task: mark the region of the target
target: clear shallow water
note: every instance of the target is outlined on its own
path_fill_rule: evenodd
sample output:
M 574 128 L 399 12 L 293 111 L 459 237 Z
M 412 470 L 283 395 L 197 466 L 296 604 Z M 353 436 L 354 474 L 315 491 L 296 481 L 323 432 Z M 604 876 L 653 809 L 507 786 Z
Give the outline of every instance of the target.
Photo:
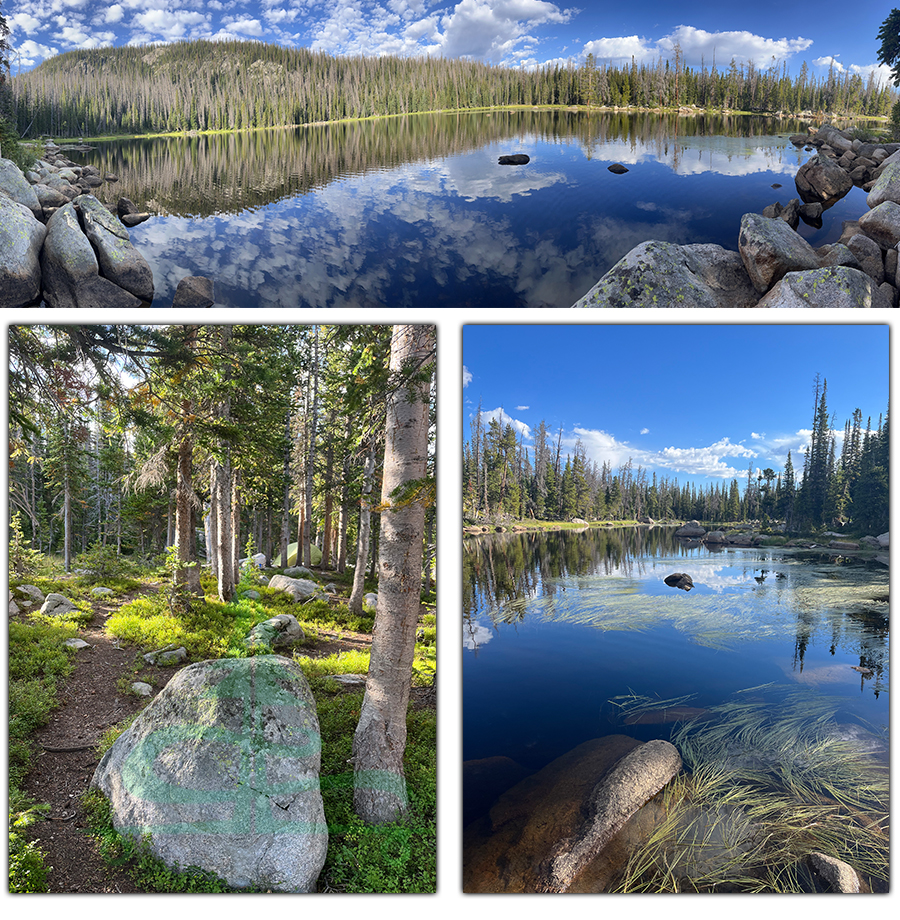
M 809 155 L 790 144 L 787 135 L 805 130 L 805 122 L 751 117 L 679 117 L 644 114 L 521 111 L 404 117 L 348 124 L 224 135 L 103 143 L 80 159 L 121 177 L 100 192 L 114 201 L 121 194 L 158 216 L 130 231 L 133 241 L 153 267 L 157 295 L 153 306 L 168 306 L 181 277 L 195 274 L 213 277 L 219 305 L 236 307 L 444 306 L 451 307 L 569 307 L 632 247 L 650 238 L 678 243 L 711 242 L 736 250 L 741 215 L 796 196 L 793 176 Z M 864 192 L 855 188 L 825 214 L 821 229 L 801 224 L 800 232 L 815 247 L 839 238 L 842 220 L 856 220 L 866 209 Z M 532 162 L 520 167 L 499 167 L 497 157 L 510 152 L 527 152 Z M 615 176 L 606 168 L 618 161 L 630 172 Z
M 665 700 L 690 695 L 690 706 L 709 707 L 724 703 L 743 690 L 770 684 L 758 694 L 776 705 L 798 687 L 835 702 L 835 723 L 857 723 L 886 738 L 888 723 L 888 570 L 878 563 L 854 563 L 771 548 L 710 550 L 680 546 L 668 528 L 507 535 L 467 539 L 464 546 L 464 713 L 463 760 L 505 755 L 534 771 L 587 739 L 621 733 L 644 740 L 669 737 L 672 724 L 625 725 L 612 699 L 632 694 Z M 682 571 L 691 573 L 696 589 L 686 593 L 663 585 L 664 575 Z M 873 677 L 862 677 L 853 666 L 872 668 Z

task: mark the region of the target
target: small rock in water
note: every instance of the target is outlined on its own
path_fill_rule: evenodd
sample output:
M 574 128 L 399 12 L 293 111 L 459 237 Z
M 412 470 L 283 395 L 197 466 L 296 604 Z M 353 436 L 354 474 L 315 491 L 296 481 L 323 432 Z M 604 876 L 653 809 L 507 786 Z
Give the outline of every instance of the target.
M 529 156 L 525 154 L 515 154 L 513 155 L 504 155 L 499 157 L 498 162 L 499 165 L 524 165 L 530 162 Z
M 686 573 L 674 573 L 663 579 L 666 585 L 688 591 L 694 586 L 691 576 Z
M 628 168 L 623 165 L 619 163 L 614 163 L 609 166 L 608 169 L 611 172 L 615 174 L 623 174 L 629 172 Z

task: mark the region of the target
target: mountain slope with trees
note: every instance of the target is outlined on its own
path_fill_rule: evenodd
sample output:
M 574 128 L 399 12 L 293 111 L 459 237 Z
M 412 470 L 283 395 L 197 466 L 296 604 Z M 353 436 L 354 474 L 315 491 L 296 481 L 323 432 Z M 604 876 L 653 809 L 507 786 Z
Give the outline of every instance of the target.
M 805 64 L 796 78 L 788 74 L 786 64 L 761 70 L 753 65 L 703 61 L 699 69 L 685 66 L 679 48 L 672 60 L 616 66 L 598 63 L 590 54 L 583 66 L 554 64 L 530 70 L 505 68 L 462 59 L 379 57 L 336 57 L 306 49 L 243 41 L 194 41 L 174 44 L 70 51 L 46 60 L 39 67 L 12 80 L 14 116 L 20 135 L 91 136 L 106 134 L 230 130 L 307 124 L 351 118 L 500 106 L 621 106 L 672 108 L 682 106 L 755 112 L 822 112 L 883 117 L 891 110 L 896 94 L 890 87 L 832 67 L 824 77 L 813 76 Z

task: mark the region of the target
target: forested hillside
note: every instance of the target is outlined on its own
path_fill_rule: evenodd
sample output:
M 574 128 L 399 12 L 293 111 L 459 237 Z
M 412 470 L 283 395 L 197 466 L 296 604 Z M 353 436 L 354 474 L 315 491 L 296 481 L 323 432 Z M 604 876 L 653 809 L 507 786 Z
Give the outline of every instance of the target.
M 554 437 L 543 420 L 535 431 L 533 447 L 526 448 L 510 424 L 503 427 L 493 418 L 485 426 L 480 407 L 472 423 L 470 438 L 463 448 L 464 508 L 468 520 L 484 520 L 498 517 L 558 521 L 580 518 L 588 520 L 638 520 L 646 514 L 655 519 L 701 520 L 707 522 L 732 522 L 763 519 L 784 520 L 794 529 L 813 529 L 849 520 L 862 533 L 879 533 L 888 529 L 889 424 L 887 417 L 879 418 L 876 426 L 857 409 L 845 424 L 842 445 L 839 451 L 827 405 L 827 382 L 816 383 L 816 405 L 809 448 L 801 459 L 788 456 L 783 470 L 755 469 L 752 461 L 743 485 L 736 479 L 704 487 L 651 473 L 629 461 L 617 469 L 590 461 L 580 440 L 571 453 L 562 453 L 562 431 Z
M 87 136 L 110 133 L 140 133 L 200 130 L 227 130 L 304 124 L 342 119 L 452 109 L 514 105 L 674 107 L 681 106 L 761 112 L 828 112 L 877 116 L 889 114 L 895 92 L 857 74 L 830 72 L 824 77 L 811 76 L 805 64 L 798 78 L 789 77 L 786 66 L 766 69 L 712 61 L 697 68 L 685 67 L 679 52 L 673 61 L 615 67 L 597 64 L 590 55 L 583 67 L 554 65 L 531 70 L 517 70 L 458 59 L 341 57 L 256 42 L 192 42 L 155 46 L 111 48 L 66 52 L 12 79 L 16 120 L 21 135 Z

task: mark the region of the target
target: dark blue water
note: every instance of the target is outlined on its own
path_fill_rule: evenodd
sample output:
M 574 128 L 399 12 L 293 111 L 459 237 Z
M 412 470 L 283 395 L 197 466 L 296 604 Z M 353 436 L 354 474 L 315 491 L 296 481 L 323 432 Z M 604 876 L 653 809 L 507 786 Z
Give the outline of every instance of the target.
M 767 685 L 759 694 L 776 702 L 798 688 L 835 700 L 835 722 L 859 722 L 880 733 L 888 726 L 888 569 L 876 562 L 861 563 L 776 548 L 711 550 L 681 546 L 668 528 L 511 535 L 467 539 L 464 549 L 464 761 L 505 755 L 534 771 L 587 739 L 621 733 L 645 740 L 669 737 L 672 724 L 625 725 L 613 700 L 629 693 L 664 700 L 690 695 L 690 707 L 711 707 L 728 701 L 736 692 Z M 661 581 L 668 573 L 689 571 L 696 586 L 690 593 L 669 588 Z M 870 666 L 873 677 L 862 677 L 852 666 Z
M 799 120 L 712 117 L 528 112 L 417 116 L 344 125 L 232 135 L 109 143 L 83 157 L 121 178 L 100 195 L 124 195 L 155 215 L 132 231 L 132 240 L 153 267 L 157 294 L 154 306 L 167 306 L 181 277 L 197 274 L 214 278 L 218 304 L 235 307 L 427 306 L 432 307 L 569 307 L 633 246 L 650 239 L 681 243 L 715 243 L 736 251 L 741 215 L 796 196 L 793 176 L 809 155 L 790 144 L 787 135 L 806 128 Z M 801 224 L 801 232 L 814 247 L 839 238 L 842 220 L 856 220 L 866 209 L 863 191 L 855 189 L 826 213 L 821 229 Z M 498 166 L 499 155 L 526 152 L 532 161 L 521 167 Z M 621 176 L 607 171 L 617 161 L 630 170 Z

